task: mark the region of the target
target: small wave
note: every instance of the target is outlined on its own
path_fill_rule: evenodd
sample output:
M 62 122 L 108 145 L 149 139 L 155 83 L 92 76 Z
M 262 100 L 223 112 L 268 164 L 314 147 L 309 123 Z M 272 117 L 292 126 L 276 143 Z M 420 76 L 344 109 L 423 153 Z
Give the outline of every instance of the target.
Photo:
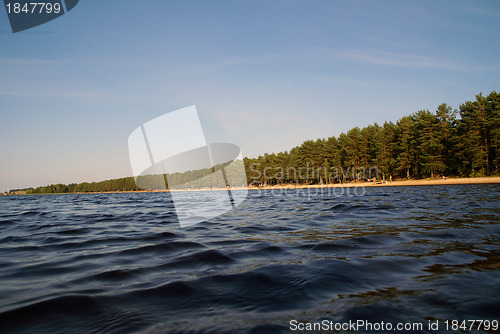
M 89 278 L 95 280 L 110 281 L 122 281 L 131 279 L 137 276 L 145 271 L 144 269 L 140 268 L 139 269 L 123 270 L 111 270 L 100 273 L 93 276 Z
M 124 255 L 145 254 L 152 253 L 169 253 L 183 251 L 193 249 L 201 248 L 205 248 L 205 246 L 201 244 L 195 242 L 187 241 L 173 241 L 171 242 L 165 242 L 167 243 L 149 245 L 125 250 L 119 252 L 119 254 Z
M 94 297 L 83 295 L 67 295 L 46 300 L 5 312 L 0 315 L 0 322 L 2 325 L 2 330 L 8 332 L 22 331 L 24 327 L 32 328 L 37 325 L 43 328 L 43 324 L 59 321 L 59 325 L 53 327 L 59 328 L 61 322 L 68 322 L 63 319 L 70 319 L 77 315 L 80 317 L 99 314 L 101 305 Z
M 135 298 L 154 297 L 155 299 L 160 298 L 160 299 L 172 297 L 185 297 L 193 295 L 199 291 L 192 285 L 194 284 L 184 281 L 175 281 L 162 286 L 143 290 L 139 290 L 129 293 L 124 296 L 126 298 L 131 297 Z
M 253 250 L 239 251 L 238 251 L 231 253 L 231 256 L 240 259 L 254 258 L 258 257 L 271 258 L 278 256 L 281 256 L 287 253 L 287 251 L 281 247 L 277 246 L 268 246 L 266 247 Z

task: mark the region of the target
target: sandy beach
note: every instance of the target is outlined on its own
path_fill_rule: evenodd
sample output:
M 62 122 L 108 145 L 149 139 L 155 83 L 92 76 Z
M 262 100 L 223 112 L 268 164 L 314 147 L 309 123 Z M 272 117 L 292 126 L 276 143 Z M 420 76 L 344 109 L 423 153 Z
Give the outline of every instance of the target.
M 355 182 L 319 185 L 279 185 L 263 187 L 259 188 L 255 187 L 249 187 L 249 189 L 280 189 L 303 188 L 320 188 L 343 187 L 375 187 L 398 186 L 416 186 L 439 185 L 475 184 L 491 184 L 500 183 L 500 176 L 493 177 L 460 178 L 434 179 L 426 178 L 428 179 L 419 179 L 399 180 L 380 182 Z

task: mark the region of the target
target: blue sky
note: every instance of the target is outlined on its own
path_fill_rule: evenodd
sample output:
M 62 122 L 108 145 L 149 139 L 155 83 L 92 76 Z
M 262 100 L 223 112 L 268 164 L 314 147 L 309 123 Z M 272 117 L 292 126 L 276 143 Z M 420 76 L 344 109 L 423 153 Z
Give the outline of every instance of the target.
M 0 10 L 0 190 L 58 183 L 94 181 L 131 175 L 127 144 L 129 134 L 141 124 L 170 111 L 196 104 L 208 142 L 227 142 L 239 145 L 245 156 L 288 150 L 306 140 L 335 136 L 356 126 L 392 121 L 421 109 L 435 110 L 438 104 L 445 102 L 455 108 L 479 92 L 500 91 L 500 1 L 300 1 L 286 0 L 248 1 L 82 0 L 71 12 L 44 25 L 16 34 L 11 33 L 5 9 Z

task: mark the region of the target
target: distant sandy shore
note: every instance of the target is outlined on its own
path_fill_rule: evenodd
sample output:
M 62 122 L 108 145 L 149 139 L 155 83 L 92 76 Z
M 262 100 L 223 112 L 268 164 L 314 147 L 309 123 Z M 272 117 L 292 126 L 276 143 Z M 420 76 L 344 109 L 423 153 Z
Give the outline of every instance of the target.
M 457 178 L 435 179 L 418 179 L 400 180 L 380 182 L 358 182 L 342 183 L 323 185 L 278 185 L 258 188 L 254 187 L 248 189 L 279 189 L 302 188 L 321 188 L 344 187 L 375 187 L 398 186 L 411 186 L 434 185 L 446 185 L 469 184 L 491 184 L 500 183 L 500 177 L 479 177 L 475 178 Z

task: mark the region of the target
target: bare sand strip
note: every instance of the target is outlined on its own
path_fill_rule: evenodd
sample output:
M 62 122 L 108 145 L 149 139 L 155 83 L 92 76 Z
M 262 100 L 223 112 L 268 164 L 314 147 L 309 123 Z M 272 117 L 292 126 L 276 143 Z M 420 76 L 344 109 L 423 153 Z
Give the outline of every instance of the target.
M 474 178 L 458 178 L 436 179 L 418 179 L 400 180 L 380 182 L 353 182 L 338 184 L 316 185 L 278 185 L 258 188 L 254 187 L 248 189 L 291 189 L 295 188 L 299 189 L 304 188 L 324 188 L 347 187 L 375 187 L 398 186 L 413 186 L 436 185 L 447 185 L 470 184 L 495 184 L 500 183 L 500 177 L 478 177 Z

